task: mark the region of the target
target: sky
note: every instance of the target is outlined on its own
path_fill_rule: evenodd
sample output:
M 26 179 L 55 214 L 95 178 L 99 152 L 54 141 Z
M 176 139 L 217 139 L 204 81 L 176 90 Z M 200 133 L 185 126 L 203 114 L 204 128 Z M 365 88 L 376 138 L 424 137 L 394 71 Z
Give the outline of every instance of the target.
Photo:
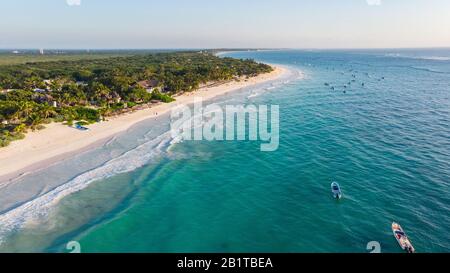
M 25 48 L 68 49 L 99 49 L 206 48 L 365 48 L 450 47 L 450 0 L 0 0 L 0 48 L 15 49 Z

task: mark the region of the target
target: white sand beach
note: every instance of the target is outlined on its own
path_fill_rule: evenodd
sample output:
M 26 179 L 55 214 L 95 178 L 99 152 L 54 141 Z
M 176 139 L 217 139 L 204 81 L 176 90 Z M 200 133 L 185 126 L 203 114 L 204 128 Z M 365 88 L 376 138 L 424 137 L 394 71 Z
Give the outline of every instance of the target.
M 104 122 L 93 124 L 89 126 L 90 131 L 80 131 L 60 123 L 54 123 L 47 125 L 45 129 L 38 131 L 27 133 L 26 138 L 18 141 L 12 142 L 8 147 L 0 148 L 0 183 L 5 182 L 22 174 L 44 168 L 49 165 L 69 157 L 79 152 L 90 149 L 105 142 L 113 136 L 126 130 L 137 123 L 150 118 L 154 118 L 164 113 L 181 104 L 189 104 L 193 102 L 194 97 L 200 97 L 205 100 L 210 99 L 223 94 L 268 81 L 274 80 L 283 75 L 285 69 L 280 67 L 274 67 L 274 71 L 270 73 L 261 75 L 247 80 L 235 81 L 212 87 L 199 89 L 198 91 L 177 96 L 175 102 L 164 104 L 159 104 L 149 108 L 122 115 L 117 117 L 111 118 Z

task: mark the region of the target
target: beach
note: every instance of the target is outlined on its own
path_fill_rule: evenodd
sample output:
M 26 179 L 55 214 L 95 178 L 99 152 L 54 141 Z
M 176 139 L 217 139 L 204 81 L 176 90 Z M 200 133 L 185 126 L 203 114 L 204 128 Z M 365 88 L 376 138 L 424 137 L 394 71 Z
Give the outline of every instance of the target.
M 46 129 L 27 133 L 25 139 L 13 142 L 8 146 L 0 149 L 0 184 L 11 180 L 23 174 L 35 171 L 41 169 L 65 159 L 73 155 L 96 147 L 107 141 L 114 136 L 125 131 L 137 123 L 147 119 L 156 118 L 161 115 L 180 105 L 193 103 L 194 97 L 201 98 L 207 100 L 234 91 L 269 81 L 275 80 L 283 74 L 286 69 L 279 67 L 274 67 L 274 71 L 270 73 L 264 74 L 244 80 L 228 82 L 217 86 L 209 87 L 205 87 L 190 93 L 185 93 L 176 97 L 176 101 L 165 104 L 159 104 L 152 107 L 110 118 L 106 121 L 89 125 L 89 131 L 81 131 L 60 123 L 53 123 L 46 125 Z
M 266 80 L 275 80 L 251 86 L 250 82 L 233 83 L 220 92 L 215 88 L 177 97 L 177 103 L 192 103 L 194 97 L 202 97 L 220 106 L 233 105 L 280 105 L 280 138 L 278 151 L 262 152 L 259 141 L 176 141 L 170 134 L 170 111 L 162 108 L 172 109 L 172 104 L 155 105 L 153 109 L 138 111 L 90 126 L 91 131 L 84 132 L 54 123 L 43 131 L 29 134 L 26 139 L 13 145 L 24 146 L 30 138 L 53 132 L 59 132 L 57 144 L 67 151 L 22 168 L 15 174 L 26 173 L 20 177 L 0 183 L 0 252 L 68 252 L 67 242 L 79 241 L 83 253 L 265 253 L 366 253 L 369 242 L 379 242 L 383 253 L 403 253 L 392 233 L 392 222 L 399 223 L 404 228 L 418 252 L 449 252 L 450 241 L 442 237 L 450 224 L 449 207 L 450 174 L 448 146 L 449 122 L 448 94 L 450 63 L 426 59 L 418 60 L 415 56 L 437 56 L 434 51 L 417 51 L 409 58 L 386 55 L 392 51 L 316 52 L 296 50 L 265 52 L 235 52 L 224 55 L 239 59 L 250 59 L 287 68 L 282 76 L 265 75 Z M 329 189 L 332 182 L 340 183 L 343 198 L 337 202 Z M 2 169 L 13 160 L 27 160 L 32 153 L 23 151 L 6 161 L 2 159 Z M 45 154 L 55 148 L 41 140 Z M 410 56 L 410 51 L 400 50 L 399 54 Z M 394 61 L 402 66 L 391 66 Z

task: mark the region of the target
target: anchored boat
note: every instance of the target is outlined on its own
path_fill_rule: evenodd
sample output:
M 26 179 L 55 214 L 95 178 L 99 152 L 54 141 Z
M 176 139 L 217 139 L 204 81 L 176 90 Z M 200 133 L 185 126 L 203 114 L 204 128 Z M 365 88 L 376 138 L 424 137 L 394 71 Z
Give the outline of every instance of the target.
M 340 186 L 337 182 L 333 182 L 331 185 L 331 190 L 334 198 L 337 199 L 341 199 L 342 197 L 342 192 Z
M 413 253 L 416 251 L 415 250 L 411 242 L 405 233 L 402 228 L 399 224 L 394 222 L 392 225 L 392 230 L 395 237 L 402 249 L 409 253 Z

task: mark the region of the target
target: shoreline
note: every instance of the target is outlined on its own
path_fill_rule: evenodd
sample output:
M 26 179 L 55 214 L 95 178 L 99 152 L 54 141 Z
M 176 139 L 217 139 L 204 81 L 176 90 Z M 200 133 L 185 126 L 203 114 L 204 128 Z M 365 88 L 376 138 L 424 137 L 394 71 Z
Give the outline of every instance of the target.
M 81 153 L 102 145 L 114 136 L 127 130 L 137 123 L 149 119 L 155 118 L 171 110 L 181 104 L 188 104 L 192 103 L 194 97 L 201 97 L 206 100 L 251 86 L 277 79 L 285 73 L 286 69 L 281 67 L 272 65 L 275 71 L 244 80 L 229 82 L 213 87 L 204 87 L 190 93 L 185 93 L 175 97 L 176 101 L 170 103 L 160 104 L 144 109 L 109 118 L 108 121 L 93 124 L 89 126 L 89 131 L 80 131 L 61 123 L 53 123 L 46 125 L 46 129 L 27 133 L 25 139 L 12 142 L 9 146 L 0 149 L 0 187 L 25 174 L 43 169 L 48 166 L 71 157 L 77 153 Z

